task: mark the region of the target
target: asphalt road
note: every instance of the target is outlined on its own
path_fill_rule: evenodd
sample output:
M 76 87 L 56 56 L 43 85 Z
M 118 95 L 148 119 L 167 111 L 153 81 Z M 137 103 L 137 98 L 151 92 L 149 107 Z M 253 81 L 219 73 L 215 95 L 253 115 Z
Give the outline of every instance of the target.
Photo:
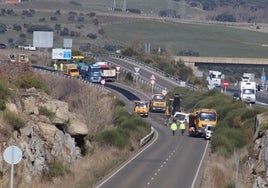
M 158 133 L 154 141 L 149 144 L 145 150 L 141 150 L 136 156 L 128 161 L 100 184 L 96 187 L 107 188 L 113 187 L 120 188 L 138 188 L 136 187 L 145 188 L 145 187 L 160 188 L 167 187 L 172 188 L 176 188 L 180 187 L 184 188 L 191 187 L 196 177 L 197 170 L 198 170 L 200 161 L 207 146 L 208 142 L 201 138 L 196 138 L 188 137 L 188 134 L 181 136 L 178 131 L 175 136 L 172 136 L 171 132 L 168 127 L 160 125 L 155 122 L 154 126 Z
M 165 187 L 174 188 L 182 187 L 183 188 L 188 188 L 199 187 L 194 185 L 194 183 L 198 183 L 198 174 L 203 157 L 209 142 L 204 140 L 203 138 L 198 138 L 188 137 L 187 133 L 184 135 L 180 135 L 178 131 L 175 136 L 172 136 L 170 128 L 163 125 L 165 124 L 160 120 L 164 118 L 161 114 L 153 113 L 155 114 L 150 114 L 148 119 L 152 124 L 156 131 L 156 135 L 153 141 L 140 150 L 136 156 L 125 163 L 116 170 L 101 181 L 96 187 L 99 188 L 111 187 L 124 188 L 128 187 L 129 188 L 146 187 L 161 188 Z M 156 78 L 156 83 L 168 89 L 166 90 L 171 90 L 180 85 L 179 84 L 170 80 L 164 76 L 157 75 L 153 72 L 141 66 L 139 72 L 141 77 L 146 78 L 149 80 L 151 75 L 154 74 Z M 128 71 L 135 72 L 136 65 L 120 59 L 110 59 L 105 59 L 105 60 L 113 63 Z M 119 89 L 126 93 L 127 91 L 136 92 L 133 88 L 125 87 L 127 88 Z M 116 83 L 107 85 L 109 88 L 116 89 Z M 131 100 L 132 99 L 137 97 L 130 95 Z

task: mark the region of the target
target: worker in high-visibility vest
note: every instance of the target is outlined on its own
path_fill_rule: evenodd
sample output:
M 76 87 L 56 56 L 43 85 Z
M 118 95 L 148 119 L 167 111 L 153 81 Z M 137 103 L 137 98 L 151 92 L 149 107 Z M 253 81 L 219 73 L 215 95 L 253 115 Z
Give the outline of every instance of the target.
M 172 122 L 170 129 L 172 130 L 172 134 L 174 137 L 175 133 L 176 129 L 177 131 L 177 127 L 176 120 L 173 120 L 173 124 Z
M 63 63 L 61 63 L 60 66 L 60 71 L 63 71 Z
M 181 132 L 182 135 L 184 135 L 185 129 L 185 122 L 181 122 L 179 126 L 179 128 Z
M 56 63 L 54 63 L 54 69 L 56 72 L 58 68 Z

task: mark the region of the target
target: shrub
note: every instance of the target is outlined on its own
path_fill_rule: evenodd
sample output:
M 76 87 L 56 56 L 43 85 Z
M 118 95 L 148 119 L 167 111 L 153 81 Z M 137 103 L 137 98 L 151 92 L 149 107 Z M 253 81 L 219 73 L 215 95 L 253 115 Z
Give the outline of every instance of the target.
M 125 77 L 126 82 L 127 81 L 129 81 L 133 82 L 133 77 L 131 73 L 129 72 L 128 72 Z
M 0 82 L 0 99 L 4 100 L 8 98 L 10 95 L 11 97 L 11 92 L 8 87 L 8 86 L 5 82 L 1 81 Z
M 43 89 L 44 91 L 48 91 L 47 87 L 46 86 L 42 80 L 38 77 L 34 75 L 26 75 L 22 76 L 18 79 L 17 79 L 15 83 L 19 88 L 26 89 L 34 87 L 34 88 L 39 89 Z
M 129 135 L 124 132 L 121 130 L 117 128 L 116 128 L 109 130 L 105 130 L 104 132 L 100 133 L 101 134 L 97 136 L 97 141 L 101 143 L 101 144 L 113 146 L 118 147 L 120 149 L 122 149 L 126 147 L 129 143 Z
M 87 16 L 92 17 L 96 16 L 96 13 L 95 12 L 91 12 L 87 14 Z
M 98 34 L 103 35 L 104 35 L 104 30 L 103 29 L 99 29 L 98 32 Z
M 6 110 L 4 113 L 4 117 L 7 121 L 13 128 L 13 129 L 18 131 L 25 126 L 26 123 L 25 120 L 18 115 L 13 112 Z
M 65 167 L 61 161 L 55 159 L 47 163 L 47 169 L 44 169 L 42 173 L 42 178 L 49 181 L 53 181 L 51 180 L 55 177 L 63 176 L 71 171 L 66 167 Z
M 129 56 L 130 57 L 137 56 L 138 55 L 138 51 L 137 53 L 133 48 L 129 48 L 122 50 L 122 55 Z
M 39 22 L 45 22 L 46 20 L 46 18 L 39 18 Z
M 122 100 L 116 99 L 114 103 L 115 103 L 114 106 L 123 107 L 125 106 L 125 102 Z
M 44 115 L 50 118 L 53 118 L 55 115 L 55 113 L 54 113 L 48 109 L 44 106 L 41 106 L 39 109 L 39 113 L 42 115 Z
M 22 27 L 21 26 L 17 24 L 13 24 L 13 30 L 17 31 L 21 31 L 22 29 Z
M 123 122 L 128 120 L 130 116 L 130 115 L 126 108 L 122 107 L 118 107 L 115 111 L 113 117 L 113 122 L 116 126 L 121 124 Z
M 90 33 L 86 36 L 91 39 L 96 39 L 97 37 L 97 35 L 92 33 Z
M 239 148 L 243 147 L 246 143 L 246 141 L 243 129 L 239 129 L 222 127 L 217 127 L 213 136 L 211 140 L 211 144 L 212 152 L 217 152 L 226 157 L 229 157 L 233 152 L 234 148 Z
M 0 100 L 0 110 L 2 110 L 2 111 L 6 109 L 6 105 L 5 100 L 1 99 Z
M 59 19 L 57 17 L 53 16 L 49 18 L 51 19 L 49 20 L 53 21 L 57 21 Z

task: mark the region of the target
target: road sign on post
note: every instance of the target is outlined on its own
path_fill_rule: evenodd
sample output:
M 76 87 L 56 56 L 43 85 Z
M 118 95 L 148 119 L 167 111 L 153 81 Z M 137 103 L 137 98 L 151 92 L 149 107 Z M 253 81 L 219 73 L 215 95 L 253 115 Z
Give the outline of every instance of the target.
M 156 79 L 154 75 L 151 75 L 150 80 L 155 80 Z
M 104 87 L 104 85 L 106 82 L 103 78 L 101 81 L 102 87 Z
M 225 79 L 222 83 L 222 85 L 224 88 L 224 93 L 226 93 L 226 89 L 229 85 L 229 82 L 226 80 Z
M 135 72 L 138 73 L 139 73 L 140 68 L 138 67 L 134 67 Z
M 121 67 L 120 66 L 116 66 L 116 73 L 117 77 L 116 77 L 118 81 L 119 77 L 120 69 Z
M 16 146 L 11 146 L 7 147 L 4 151 L 3 156 L 5 161 L 9 164 L 11 164 L 11 168 L 10 183 L 10 188 L 13 188 L 14 169 L 14 164 L 18 164 L 21 161 L 22 157 L 22 153 L 21 149 Z
M 155 76 L 153 75 L 151 75 L 150 80 L 152 87 L 152 94 L 155 92 L 153 92 L 155 81 Z
M 135 73 L 135 78 L 133 81 L 134 83 L 134 80 L 135 80 L 136 84 L 137 87 L 137 84 L 139 73 L 140 68 L 138 67 L 134 67 L 135 72 L 134 75 Z

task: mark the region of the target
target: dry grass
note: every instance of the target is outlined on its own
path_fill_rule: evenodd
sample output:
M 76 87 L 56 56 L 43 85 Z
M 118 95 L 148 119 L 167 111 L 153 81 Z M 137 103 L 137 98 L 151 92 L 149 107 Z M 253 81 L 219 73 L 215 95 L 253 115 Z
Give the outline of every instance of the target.
M 220 188 L 224 188 L 227 184 L 235 182 L 234 181 L 234 163 L 233 158 L 227 159 L 226 159 L 221 156 L 217 154 L 209 154 L 209 159 L 206 164 L 204 175 L 201 184 L 200 188 L 216 188 L 214 187 Z

